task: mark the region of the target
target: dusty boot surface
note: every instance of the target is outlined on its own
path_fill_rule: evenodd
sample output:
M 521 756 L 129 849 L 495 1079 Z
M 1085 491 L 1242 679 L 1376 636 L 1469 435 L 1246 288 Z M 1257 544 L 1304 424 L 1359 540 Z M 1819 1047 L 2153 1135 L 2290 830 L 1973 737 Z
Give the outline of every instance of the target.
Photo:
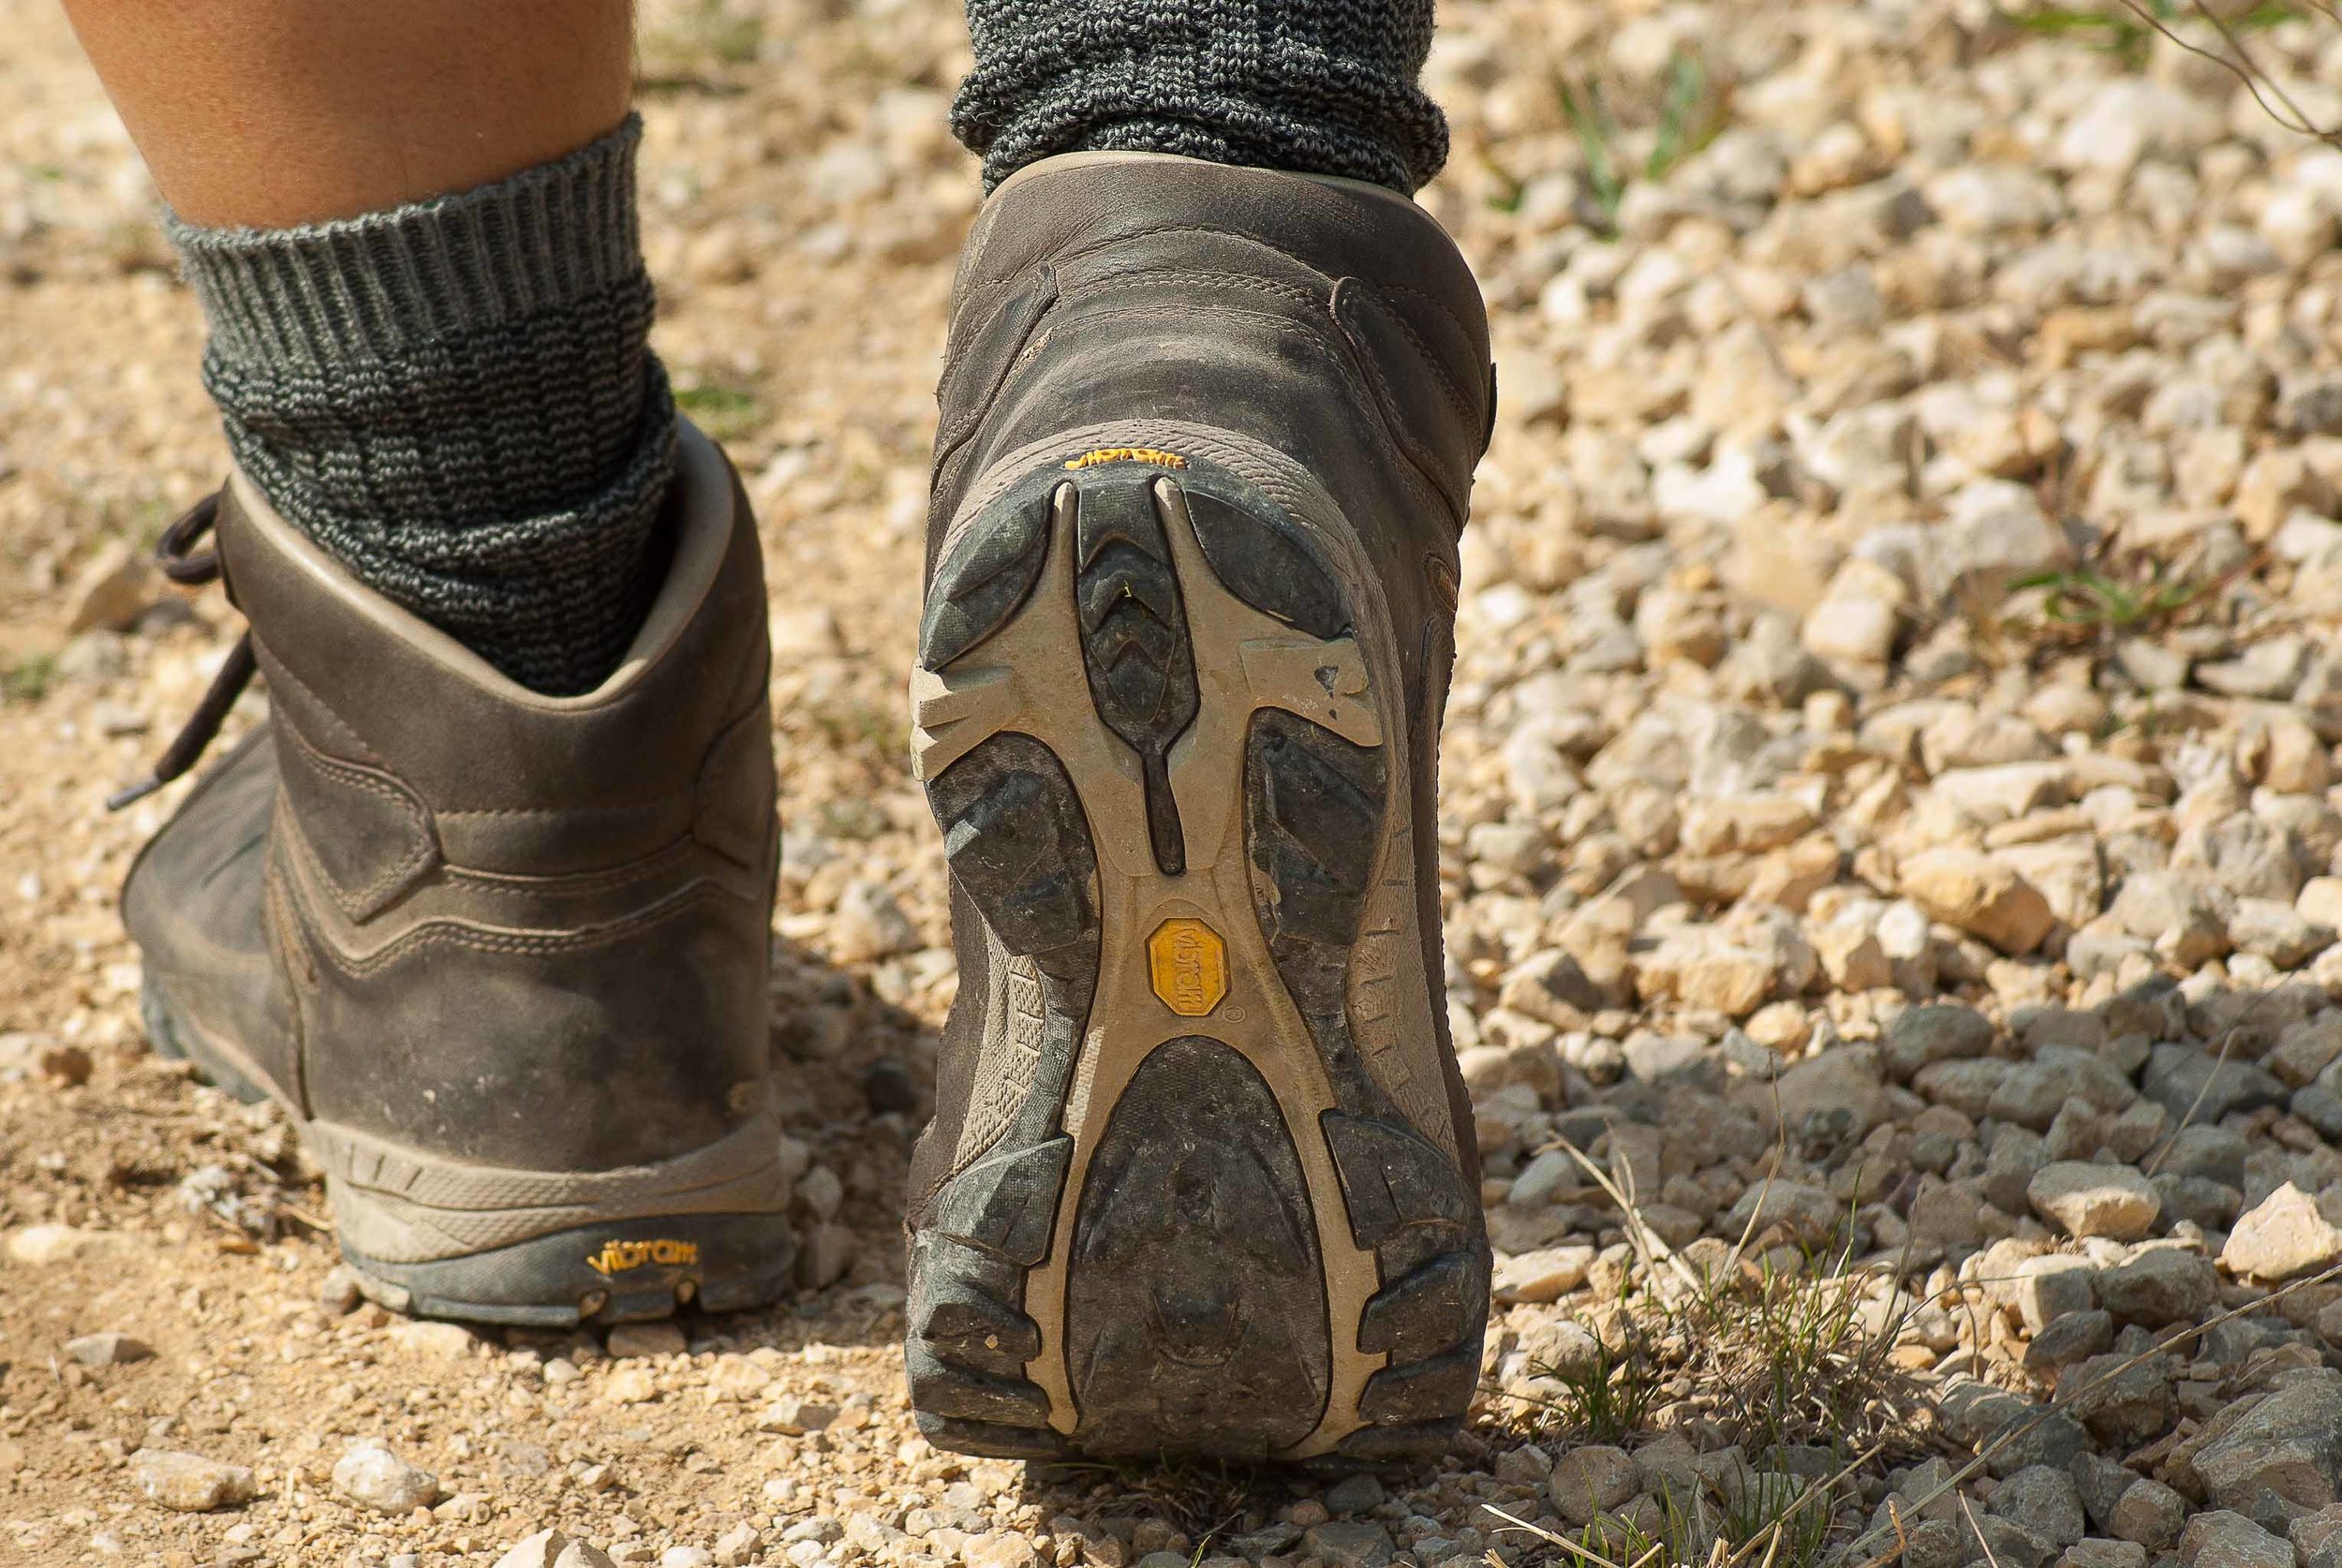
M 1423 210 L 1382 188 L 1148 155 L 1075 155 L 1033 165 L 991 197 L 962 260 L 943 386 L 926 608 L 912 688 L 914 764 L 945 837 L 962 984 L 940 1052 L 938 1108 L 911 1178 L 910 1391 L 929 1439 L 963 1452 L 1371 1459 L 1440 1450 L 1476 1385 L 1489 1280 L 1471 1117 L 1446 1041 L 1433 810 L 1437 734 L 1452 656 L 1458 540 L 1493 399 L 1482 303 L 1461 256 Z
M 271 694 L 271 719 L 205 777 L 130 872 L 123 906 L 146 968 L 145 1015 L 153 1041 L 246 1098 L 282 1101 L 324 1171 L 343 1254 L 377 1300 L 424 1315 L 547 1325 L 667 1315 L 689 1300 L 718 1309 L 770 1301 L 785 1285 L 793 1254 L 767 1059 L 768 933 L 777 845 L 763 571 L 749 508 L 720 453 L 687 426 L 663 587 L 625 663 L 599 690 L 558 700 L 532 693 L 351 578 L 235 479 L 221 496 L 216 548 Z

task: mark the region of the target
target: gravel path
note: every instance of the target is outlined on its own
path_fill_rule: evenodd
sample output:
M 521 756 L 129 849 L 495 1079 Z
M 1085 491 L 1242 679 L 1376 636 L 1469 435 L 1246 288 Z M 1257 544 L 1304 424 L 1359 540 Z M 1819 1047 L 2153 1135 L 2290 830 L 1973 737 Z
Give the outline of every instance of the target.
M 233 635 L 219 601 L 173 598 L 138 561 L 161 523 L 216 481 L 221 447 L 192 372 L 200 327 L 152 230 L 137 163 L 47 0 L 0 0 L 0 1561 L 278 1564 L 1070 1564 L 1568 1562 L 1564 1535 L 1619 1565 L 1727 1559 L 2098 1567 L 2342 1566 L 2342 150 L 2285 133 L 2221 70 L 2124 22 L 2058 9 L 2021 25 L 1979 4 L 1451 2 L 1430 77 L 1456 117 L 1455 165 L 1426 198 L 1475 259 L 1495 309 L 1505 409 L 1479 482 L 1443 781 L 1450 1010 L 1475 1100 L 1499 1281 L 1482 1417 L 1440 1467 L 1378 1478 L 1034 1470 L 928 1450 L 902 1403 L 897 1202 L 954 975 L 933 833 L 905 768 L 902 704 L 941 310 L 976 186 L 942 120 L 965 42 L 947 7 L 874 0 L 858 9 L 667 0 L 645 21 L 646 232 L 663 296 L 659 342 L 695 416 L 732 445 L 763 519 L 788 835 L 773 1042 L 793 1096 L 804 1293 L 781 1311 L 592 1335 L 498 1334 L 386 1319 L 336 1275 L 315 1174 L 268 1112 L 243 1110 L 145 1054 L 112 890 L 174 795 L 108 820 L 96 806 L 176 726 Z M 2342 124 L 2342 26 L 2259 13 L 2247 37 L 2311 118 Z

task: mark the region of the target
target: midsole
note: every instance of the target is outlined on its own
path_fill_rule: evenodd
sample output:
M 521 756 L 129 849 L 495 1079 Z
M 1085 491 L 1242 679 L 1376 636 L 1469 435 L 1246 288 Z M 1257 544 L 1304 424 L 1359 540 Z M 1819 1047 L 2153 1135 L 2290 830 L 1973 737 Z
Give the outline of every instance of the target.
M 786 1219 L 775 1213 L 710 1213 L 601 1222 L 547 1234 L 464 1257 L 419 1262 L 377 1260 L 345 1242 L 342 1251 L 367 1295 L 397 1310 L 479 1322 L 555 1326 L 668 1317 L 687 1301 L 719 1311 L 768 1303 L 787 1287 L 795 1254 Z

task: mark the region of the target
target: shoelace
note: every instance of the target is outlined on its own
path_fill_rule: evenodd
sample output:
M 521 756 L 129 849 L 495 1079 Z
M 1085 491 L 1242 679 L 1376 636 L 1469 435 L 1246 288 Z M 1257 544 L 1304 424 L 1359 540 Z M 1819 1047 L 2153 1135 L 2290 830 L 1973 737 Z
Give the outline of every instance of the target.
M 187 773 L 202 757 L 257 670 L 251 635 L 247 629 L 231 649 L 200 702 L 168 748 L 158 757 L 148 777 L 114 792 L 105 801 L 108 811 L 117 811 L 153 793 Z M 219 580 L 222 571 L 216 547 L 197 552 L 195 546 L 215 528 L 222 496 L 215 492 L 195 504 L 167 527 L 154 550 L 156 564 L 168 579 L 182 585 L 200 586 Z

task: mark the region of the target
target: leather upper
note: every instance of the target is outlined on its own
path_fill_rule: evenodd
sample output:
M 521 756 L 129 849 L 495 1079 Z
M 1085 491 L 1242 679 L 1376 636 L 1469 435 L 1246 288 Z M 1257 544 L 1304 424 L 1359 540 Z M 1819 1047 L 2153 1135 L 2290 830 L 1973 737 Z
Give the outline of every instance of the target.
M 1376 186 L 1149 155 L 1074 155 L 1036 163 L 1000 187 L 980 214 L 958 270 L 947 361 L 941 383 L 932 518 L 939 535 L 971 481 L 1002 452 L 1070 427 L 1129 416 L 1190 421 L 1252 435 L 1297 457 L 1343 499 L 1341 476 L 1353 470 L 1379 490 L 1397 479 L 1458 530 L 1466 517 L 1471 477 L 1492 428 L 1494 388 L 1484 307 L 1469 267 L 1439 224 L 1413 201 Z
M 202 1026 L 236 1041 L 304 1116 L 460 1160 L 540 1170 L 603 1170 L 660 1161 L 700 1146 L 766 1113 L 768 923 L 778 854 L 764 593 L 757 539 L 745 499 L 719 452 L 686 426 L 680 476 L 670 502 L 667 582 L 625 663 L 598 691 L 555 700 L 521 688 L 451 639 L 363 587 L 236 480 L 224 498 L 217 536 L 229 590 L 249 619 L 273 712 L 266 740 L 244 748 L 199 789 L 131 874 L 125 914 L 152 965 Z

